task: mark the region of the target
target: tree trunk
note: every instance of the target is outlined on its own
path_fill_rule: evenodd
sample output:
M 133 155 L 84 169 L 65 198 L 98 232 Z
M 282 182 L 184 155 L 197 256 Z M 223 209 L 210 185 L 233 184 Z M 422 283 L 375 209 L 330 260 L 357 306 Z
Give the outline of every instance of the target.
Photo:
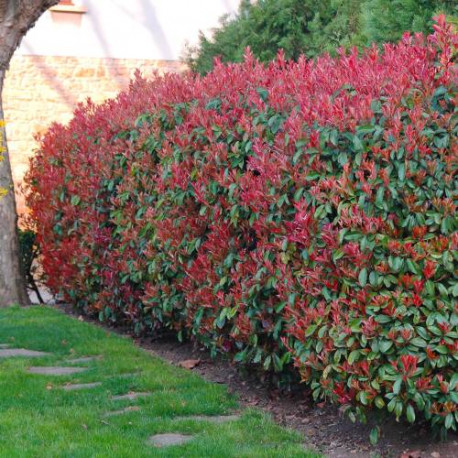
M 6 147 L 6 138 L 4 126 L 2 124 L 1 129 L 0 138 L 2 138 L 2 158 L 0 162 L 0 190 L 4 190 L 0 199 L 0 307 L 15 304 L 28 304 L 28 298 L 22 272 L 20 267 L 19 246 L 17 231 L 17 219 L 14 190 L 8 151 Z M 0 120 L 4 119 L 2 105 L 1 91 L 3 87 L 4 72 L 0 70 Z M 3 195 L 5 191 L 7 195 Z
M 17 217 L 13 182 L 8 152 L 6 145 L 6 134 L 3 123 L 0 128 L 0 136 L 2 149 L 0 161 L 0 307 L 15 304 L 25 304 L 29 302 L 24 279 L 20 268 L 19 246 L 17 228 Z M 12 56 L 26 32 L 31 28 L 46 9 L 58 3 L 59 0 L 0 0 L 0 121 L 4 120 L 2 105 L 2 92 L 5 74 Z

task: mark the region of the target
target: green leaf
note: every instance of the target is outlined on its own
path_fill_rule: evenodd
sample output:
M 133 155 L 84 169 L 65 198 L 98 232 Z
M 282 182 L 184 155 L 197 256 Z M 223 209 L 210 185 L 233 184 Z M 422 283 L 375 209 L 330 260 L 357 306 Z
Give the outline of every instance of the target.
M 283 368 L 283 363 L 281 359 L 279 358 L 277 354 L 273 354 L 273 360 L 274 368 L 276 372 L 280 372 Z
M 452 287 L 451 293 L 454 297 L 458 297 L 458 283 L 456 283 L 453 288 Z
M 283 121 L 280 115 L 276 114 L 277 115 L 273 115 L 268 121 L 268 124 L 271 129 L 272 133 L 277 133 L 281 126 L 283 122 Z
M 378 281 L 379 277 L 378 277 L 377 273 L 378 272 L 372 271 L 369 276 L 369 282 L 371 285 L 372 286 L 377 286 Z
M 385 324 L 390 322 L 394 319 L 393 318 L 387 315 L 377 315 L 375 318 L 375 319 L 378 323 Z
M 75 195 L 73 195 L 71 199 L 71 205 L 73 206 L 77 206 L 79 204 L 81 200 L 79 196 Z
M 310 325 L 307 329 L 305 333 L 306 338 L 307 337 L 311 337 L 309 336 L 313 335 L 317 328 L 317 325 Z
M 362 142 L 358 136 L 356 134 L 353 138 L 353 143 L 354 151 L 356 152 L 360 152 L 364 150 L 364 147 Z
M 440 345 L 435 348 L 435 349 L 438 353 L 446 355 L 447 353 L 448 355 L 448 348 L 444 345 Z
M 256 90 L 260 97 L 263 102 L 267 102 L 269 93 L 268 92 L 265 88 L 258 87 Z
M 376 196 L 376 203 L 378 204 L 382 204 L 384 200 L 385 188 L 382 186 L 381 185 L 377 191 Z
M 412 260 L 408 259 L 407 262 L 407 266 L 410 272 L 414 274 L 418 274 L 422 271 L 421 270 L 416 263 L 415 264 Z
M 269 369 L 272 361 L 271 355 L 267 356 L 263 364 L 264 369 L 267 370 Z
M 374 401 L 374 402 L 377 407 L 377 408 L 382 409 L 384 406 L 385 408 L 385 403 L 382 397 L 381 396 L 377 396 Z
M 396 397 L 395 397 L 388 403 L 387 408 L 388 412 L 392 413 L 396 405 Z
M 409 404 L 407 407 L 406 411 L 406 415 L 408 422 L 413 423 L 414 423 L 415 419 L 415 411 L 412 405 Z
M 406 164 L 402 163 L 399 165 L 398 172 L 398 177 L 400 181 L 404 181 L 405 177 L 405 165 Z
M 391 341 L 382 341 L 379 346 L 380 350 L 382 353 L 386 353 L 393 345 L 393 342 Z
M 207 104 L 205 108 L 208 110 L 214 109 L 215 110 L 219 110 L 221 107 L 221 100 L 217 98 L 213 98 L 215 99 L 211 99 Z
M 398 377 L 393 385 L 393 393 L 395 394 L 399 394 L 401 389 L 402 382 L 402 378 L 400 377 Z
M 343 152 L 338 155 L 338 161 L 341 166 L 343 166 L 347 163 L 348 159 L 348 157 L 346 153 Z
M 372 445 L 376 445 L 378 443 L 379 439 L 379 427 L 375 427 L 371 430 L 370 435 L 370 442 Z
M 414 339 L 410 340 L 409 344 L 413 345 L 420 348 L 426 348 L 427 344 L 427 343 L 424 339 L 420 338 L 416 337 L 418 338 L 412 338 Z
M 454 423 L 454 420 L 453 415 L 454 414 L 450 413 L 446 416 L 445 420 L 444 425 L 446 429 L 451 429 Z
M 351 352 L 348 358 L 348 362 L 349 364 L 353 364 L 357 359 L 360 353 L 360 350 L 355 350 Z
M 423 410 L 425 406 L 425 403 L 420 393 L 417 392 L 414 397 L 414 399 L 417 405 L 420 410 Z
M 396 418 L 397 419 L 399 419 L 402 414 L 403 408 L 403 403 L 401 402 L 397 402 L 394 410 Z
M 293 198 L 295 202 L 296 201 L 299 201 L 304 191 L 304 188 L 302 187 L 300 188 L 298 188 L 294 194 Z
M 368 273 L 366 268 L 363 268 L 360 272 L 358 278 L 360 285 L 364 287 L 367 283 Z
M 342 258 L 344 255 L 344 254 L 343 250 L 338 249 L 333 253 L 332 258 L 334 263 L 338 260 Z
M 259 347 L 254 358 L 253 359 L 253 363 L 257 364 L 258 363 L 261 361 L 262 355 L 262 351 Z

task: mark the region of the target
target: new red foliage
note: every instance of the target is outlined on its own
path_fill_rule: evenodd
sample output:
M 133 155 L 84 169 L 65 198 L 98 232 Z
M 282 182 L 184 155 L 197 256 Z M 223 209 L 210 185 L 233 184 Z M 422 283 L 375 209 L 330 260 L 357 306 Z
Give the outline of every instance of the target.
M 54 124 L 43 138 L 27 179 L 30 189 L 28 201 L 37 229 L 48 286 L 99 319 L 132 323 L 138 330 L 165 326 L 196 337 L 210 347 L 232 353 L 237 361 L 259 364 L 279 372 L 293 366 L 312 388 L 315 398 L 341 402 L 363 416 L 365 407 L 378 406 L 414 422 L 416 411 L 445 429 L 456 428 L 458 417 L 458 305 L 457 137 L 457 67 L 453 64 L 458 38 L 440 17 L 433 36 L 405 36 L 399 44 L 369 49 L 360 57 L 356 50 L 333 59 L 326 55 L 314 61 L 287 62 L 280 53 L 277 60 L 264 67 L 247 52 L 244 64 L 218 65 L 207 76 L 169 75 L 148 81 L 137 76 L 127 91 L 98 107 L 89 102 L 79 107 L 68 126 Z

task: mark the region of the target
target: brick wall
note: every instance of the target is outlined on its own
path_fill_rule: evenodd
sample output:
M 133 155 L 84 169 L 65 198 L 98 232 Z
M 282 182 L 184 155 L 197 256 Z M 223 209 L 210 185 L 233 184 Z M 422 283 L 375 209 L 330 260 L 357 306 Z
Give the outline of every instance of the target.
M 126 88 L 136 69 L 139 68 L 144 76 L 150 75 L 153 70 L 176 72 L 184 69 L 183 64 L 175 61 L 161 61 L 126 59 L 111 59 L 42 56 L 14 55 L 6 76 L 3 98 L 7 137 L 16 189 L 18 211 L 21 215 L 25 210 L 23 197 L 20 190 L 22 179 L 28 167 L 28 162 L 36 146 L 34 135 L 44 132 L 52 121 L 68 122 L 77 103 L 89 97 L 97 102 L 113 97 L 122 89 Z

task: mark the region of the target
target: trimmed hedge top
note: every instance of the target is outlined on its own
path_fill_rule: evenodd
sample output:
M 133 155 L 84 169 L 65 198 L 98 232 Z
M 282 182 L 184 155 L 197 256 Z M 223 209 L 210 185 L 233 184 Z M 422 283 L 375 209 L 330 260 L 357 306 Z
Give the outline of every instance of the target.
M 328 399 L 346 406 L 350 415 L 362 418 L 366 409 L 375 406 L 413 422 L 419 413 L 444 430 L 455 429 L 458 421 L 458 290 L 457 69 L 453 62 L 458 38 L 440 16 L 433 36 L 405 36 L 399 44 L 385 46 L 383 53 L 372 47 L 359 57 L 356 51 L 332 59 L 327 55 L 312 61 L 287 62 L 280 53 L 277 60 L 265 67 L 247 53 L 243 64 L 219 65 L 204 78 L 190 74 L 157 76 L 150 82 L 137 76 L 127 91 L 102 105 L 82 104 L 67 127 L 55 123 L 44 137 L 27 178 L 30 190 L 28 203 L 35 221 L 49 287 L 64 294 L 86 312 L 112 322 L 132 323 L 138 331 L 164 326 L 194 337 L 213 349 L 231 353 L 237 361 L 262 365 L 265 369 L 280 372 L 293 368 L 312 389 L 315 399 Z

